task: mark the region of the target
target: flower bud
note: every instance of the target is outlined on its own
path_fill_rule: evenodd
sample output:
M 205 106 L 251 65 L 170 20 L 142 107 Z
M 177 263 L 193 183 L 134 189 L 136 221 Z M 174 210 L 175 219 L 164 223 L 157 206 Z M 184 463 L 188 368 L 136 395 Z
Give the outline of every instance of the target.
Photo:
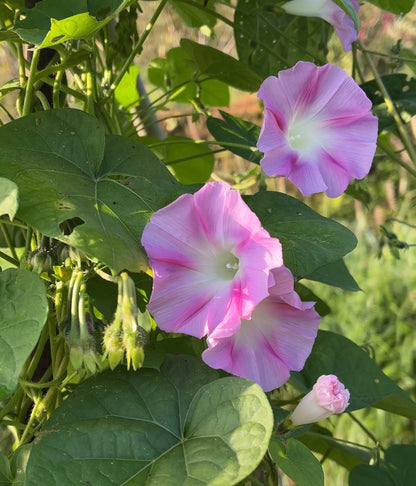
M 326 418 L 334 414 L 339 414 L 345 411 L 349 403 L 350 393 L 335 375 L 321 375 L 318 379 L 309 393 L 304 396 L 293 412 L 290 418 L 293 425 L 302 425 L 317 422 Z

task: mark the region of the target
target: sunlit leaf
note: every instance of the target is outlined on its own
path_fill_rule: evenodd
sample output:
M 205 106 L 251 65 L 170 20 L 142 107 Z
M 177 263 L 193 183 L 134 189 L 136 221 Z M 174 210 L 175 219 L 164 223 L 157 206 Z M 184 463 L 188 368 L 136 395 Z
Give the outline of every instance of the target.
M 18 200 L 19 202 L 18 193 L 18 188 L 16 184 L 8 179 L 0 177 L 0 216 L 6 214 L 8 215 L 12 221 L 18 209 Z
M 47 317 L 48 307 L 45 287 L 41 279 L 37 275 L 26 270 L 16 269 L 8 269 L 0 273 L 0 401 L 11 395 L 15 388 L 23 365 L 36 344 Z
M 218 374 L 195 358 L 177 355 L 167 357 L 160 369 L 143 368 L 136 372 L 129 372 L 122 368 L 100 374 L 79 386 L 55 412 L 40 433 L 30 455 L 25 486 L 52 486 L 68 483 L 69 476 L 72 484 L 96 484 L 102 486 L 118 484 L 137 486 L 153 484 L 168 486 L 187 484 L 220 486 L 237 484 L 257 466 L 267 449 L 273 425 L 272 413 L 267 398 L 259 386 L 249 381 L 233 377 L 217 379 Z
M 17 216 L 46 235 L 56 238 L 103 262 L 117 272 L 123 269 L 139 271 L 147 267 L 145 254 L 140 245 L 141 233 L 153 212 L 169 203 L 184 191 L 163 164 L 149 149 L 137 142 L 118 136 L 105 136 L 104 129 L 95 118 L 78 110 L 64 109 L 41 112 L 18 119 L 0 128 L 0 176 L 9 178 L 19 186 L 20 205 Z

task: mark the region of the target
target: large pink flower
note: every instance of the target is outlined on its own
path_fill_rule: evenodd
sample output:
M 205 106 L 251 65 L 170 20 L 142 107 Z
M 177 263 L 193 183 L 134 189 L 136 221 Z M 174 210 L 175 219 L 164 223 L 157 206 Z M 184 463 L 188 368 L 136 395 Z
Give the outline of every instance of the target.
M 337 197 L 344 192 L 352 178 L 362 179 L 369 172 L 376 148 L 377 132 L 377 118 L 370 113 L 371 103 L 361 88 L 342 69 L 330 64 L 318 67 L 312 63 L 299 61 L 293 68 L 280 72 L 278 77 L 270 76 L 261 85 L 258 95 L 264 102 L 265 116 L 257 146 L 264 154 L 261 164 L 267 175 L 285 176 L 295 184 L 304 195 L 325 191 L 329 197 Z
M 352 48 L 352 44 L 358 37 L 352 18 L 344 12 L 344 10 L 331 0 L 293 0 L 284 4 L 282 7 L 287 13 L 295 15 L 311 17 L 318 17 L 332 24 L 341 41 L 344 51 L 349 52 Z M 359 5 L 356 0 L 350 0 L 358 13 Z
M 215 331 L 207 339 L 208 349 L 203 352 L 202 358 L 210 366 L 216 369 L 220 368 L 235 375 L 257 382 L 266 392 L 283 385 L 289 378 L 291 370 L 298 371 L 302 369 L 308 356 L 311 352 L 321 318 L 313 308 L 314 302 L 302 302 L 293 288 L 293 276 L 287 268 L 283 266 L 272 271 L 275 283 L 269 290 L 269 296 L 260 303 L 253 312 L 251 320 L 243 320 L 240 329 L 230 337 L 218 338 Z
M 273 282 L 269 270 L 282 265 L 282 254 L 280 242 L 261 227 L 260 221 L 244 202 L 239 193 L 224 183 L 212 182 L 205 185 L 193 195 L 185 194 L 169 205 L 154 213 L 143 232 L 142 243 L 147 253 L 154 275 L 153 289 L 148 308 L 160 328 L 169 332 L 179 332 L 201 337 L 215 331 L 217 336 L 228 336 L 239 328 L 241 319 L 249 319 L 256 305 L 268 295 L 268 288 Z

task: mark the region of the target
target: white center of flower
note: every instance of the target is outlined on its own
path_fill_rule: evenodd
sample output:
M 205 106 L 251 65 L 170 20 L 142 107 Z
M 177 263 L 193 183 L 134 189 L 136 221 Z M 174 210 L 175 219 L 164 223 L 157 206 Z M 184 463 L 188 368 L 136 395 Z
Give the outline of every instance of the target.
M 322 135 L 320 128 L 317 123 L 301 121 L 298 122 L 294 121 L 289 127 L 287 137 L 289 143 L 293 149 L 301 152 L 310 150 L 317 146 L 319 142 L 320 135 Z
M 226 251 L 217 256 L 214 262 L 214 271 L 217 276 L 222 279 L 227 280 L 232 280 L 237 272 L 239 268 L 239 261 L 237 257 L 230 252 Z

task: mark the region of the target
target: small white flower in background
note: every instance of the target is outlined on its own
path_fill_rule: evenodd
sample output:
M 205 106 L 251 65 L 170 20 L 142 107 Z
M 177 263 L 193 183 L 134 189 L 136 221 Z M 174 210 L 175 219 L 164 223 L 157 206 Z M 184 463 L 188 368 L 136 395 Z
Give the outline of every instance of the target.
M 339 37 L 345 52 L 352 50 L 352 43 L 357 39 L 358 35 L 351 17 L 344 12 L 344 10 L 331 0 L 291 0 L 282 6 L 285 11 L 290 14 L 295 15 L 311 17 L 317 17 L 321 18 L 334 26 L 335 30 Z M 359 9 L 359 3 L 355 0 L 350 0 L 357 13 Z
M 294 426 L 317 422 L 326 418 L 334 414 L 339 414 L 345 411 L 349 403 L 350 393 L 335 375 L 321 375 L 318 379 L 309 393 L 304 396 L 293 412 L 290 418 Z

